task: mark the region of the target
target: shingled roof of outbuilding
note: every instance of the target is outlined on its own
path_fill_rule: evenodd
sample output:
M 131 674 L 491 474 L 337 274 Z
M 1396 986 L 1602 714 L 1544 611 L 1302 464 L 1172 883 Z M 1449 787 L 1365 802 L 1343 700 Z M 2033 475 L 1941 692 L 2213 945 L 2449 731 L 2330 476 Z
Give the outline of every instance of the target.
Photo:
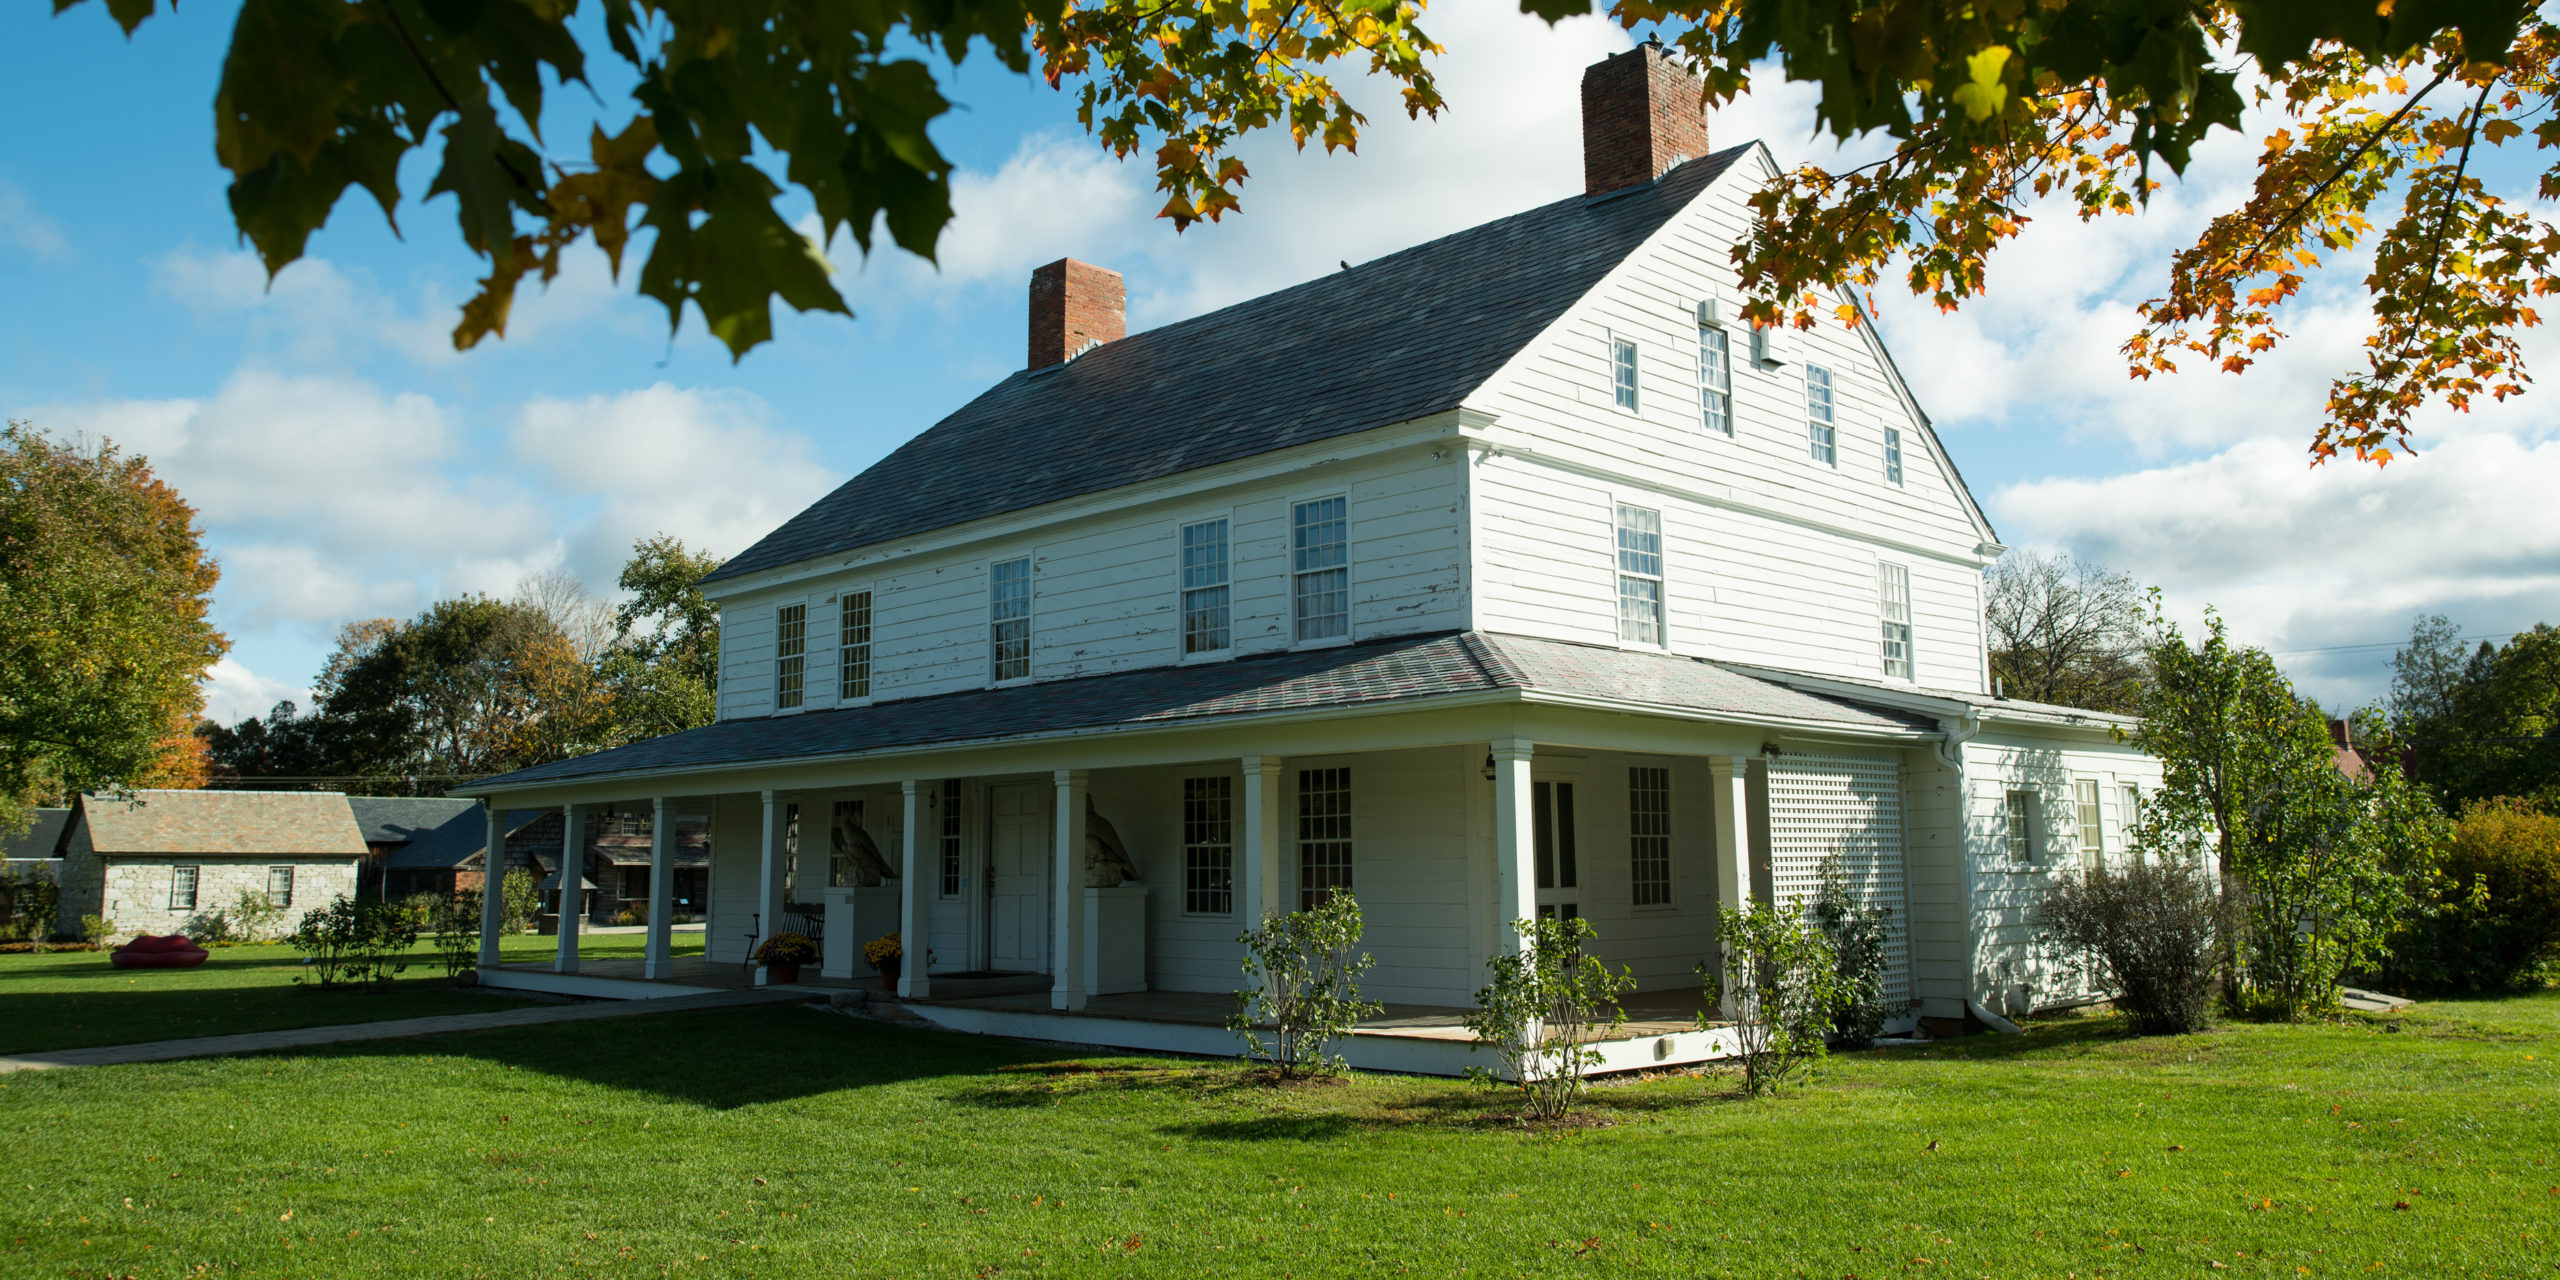
M 1260 714 L 1354 707 L 1499 692 L 1540 693 L 1634 707 L 1905 738 L 1938 730 L 1928 717 L 1797 690 L 1699 659 L 1484 632 L 1451 632 L 1182 667 L 1151 669 L 998 689 L 978 690 L 782 716 L 731 720 L 481 780 L 465 791 L 600 778 L 1023 739 L 1072 732 L 1169 727 Z
M 1015 373 L 849 481 L 707 576 L 713 582 L 1169 475 L 1417 419 L 1456 407 L 1749 149 L 1749 143 L 1673 168 L 1652 184 L 1598 199 L 1577 196 L 1497 220 L 1207 314 L 1104 344 L 1063 365 Z
M 95 852 L 108 856 L 165 854 L 195 856 L 365 855 L 369 850 L 342 792 L 307 792 L 180 790 L 139 790 L 128 798 L 94 795 L 80 797 L 79 808 Z

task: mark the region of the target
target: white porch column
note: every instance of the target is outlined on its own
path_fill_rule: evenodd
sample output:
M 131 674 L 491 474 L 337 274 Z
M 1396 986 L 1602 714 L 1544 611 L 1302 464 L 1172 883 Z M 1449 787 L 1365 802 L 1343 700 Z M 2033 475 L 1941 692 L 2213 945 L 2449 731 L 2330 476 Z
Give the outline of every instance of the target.
M 1086 1006 L 1091 982 L 1085 971 L 1086 952 L 1084 858 L 1089 773 L 1079 770 L 1056 770 L 1053 774 L 1057 810 L 1053 824 L 1055 843 L 1052 1008 L 1063 1011 L 1081 1010 Z
M 648 929 L 644 960 L 644 978 L 664 979 L 672 976 L 671 930 L 674 898 L 673 889 L 672 847 L 674 842 L 673 819 L 668 796 L 652 797 L 651 858 Z
M 500 963 L 500 934 L 504 911 L 503 882 L 505 870 L 505 812 L 493 798 L 484 802 L 486 815 L 487 837 L 484 849 L 484 874 L 481 934 L 477 963 L 484 968 L 494 967 Z
M 555 969 L 559 973 L 577 973 L 580 965 L 579 953 L 584 911 L 581 885 L 586 858 L 585 840 L 586 806 L 568 805 L 563 808 L 564 825 L 560 877 L 560 919 Z
M 1294 904 L 1282 895 L 1283 838 L 1281 823 L 1281 758 L 1266 756 L 1242 757 L 1243 815 L 1243 863 L 1238 890 L 1242 899 L 1244 923 L 1248 929 L 1258 929 L 1269 915 L 1287 912 Z
M 776 792 L 762 791 L 761 858 L 755 901 L 758 943 L 784 932 L 785 881 L 788 805 Z M 759 987 L 766 984 L 768 976 L 764 966 L 756 966 L 754 981 Z
M 1719 906 L 1733 910 L 1745 909 L 1752 901 L 1749 803 L 1747 790 L 1748 758 L 1715 754 L 1707 758 L 1711 782 L 1710 801 L 1713 814 L 1714 872 Z M 1726 1018 L 1739 1017 L 1736 996 L 1728 994 L 1723 1003 Z M 1730 993 L 1734 979 L 1728 970 L 1723 976 Z M 1718 939 L 1718 964 L 1722 969 L 1722 943 Z
M 930 997 L 928 959 L 934 870 L 927 865 L 925 783 L 910 778 L 900 783 L 903 799 L 903 824 L 900 885 L 902 958 L 897 992 L 902 999 L 922 999 Z
M 1512 926 L 1514 920 L 1535 918 L 1537 911 L 1535 882 L 1532 865 L 1535 834 L 1531 766 L 1535 747 L 1530 740 L 1495 740 L 1489 747 L 1495 766 L 1495 831 L 1497 860 L 1496 945 L 1504 955 L 1518 951 L 1522 941 Z

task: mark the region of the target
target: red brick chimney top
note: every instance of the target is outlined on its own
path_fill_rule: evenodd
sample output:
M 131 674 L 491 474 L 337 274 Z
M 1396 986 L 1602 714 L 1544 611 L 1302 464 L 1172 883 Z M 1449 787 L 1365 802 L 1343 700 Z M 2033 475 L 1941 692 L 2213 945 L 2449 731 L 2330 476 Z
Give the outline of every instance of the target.
M 1583 151 L 1587 194 L 1594 197 L 1648 183 L 1676 164 L 1708 154 L 1708 124 L 1702 102 L 1703 82 L 1670 60 L 1662 45 L 1650 42 L 1587 67 L 1582 82 Z
M 1068 257 L 1034 270 L 1029 289 L 1028 368 L 1034 371 L 1066 362 L 1091 347 L 1125 337 L 1125 281 L 1119 273 Z

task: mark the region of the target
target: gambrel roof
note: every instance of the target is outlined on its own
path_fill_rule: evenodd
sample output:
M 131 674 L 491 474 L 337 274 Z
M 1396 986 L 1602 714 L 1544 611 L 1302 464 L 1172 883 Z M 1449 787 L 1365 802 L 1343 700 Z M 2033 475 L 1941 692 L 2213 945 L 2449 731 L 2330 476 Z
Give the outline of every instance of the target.
M 1104 344 L 1062 365 L 1015 373 L 790 520 L 705 579 L 717 581 L 1125 485 L 1413 420 L 1456 407 L 1757 144 L 1743 144 L 1676 167 L 1648 185 L 1596 199 L 1576 195 L 1204 315 Z
M 1231 718 L 1509 692 L 1635 709 L 1693 713 L 1753 723 L 1903 738 L 1935 734 L 1939 725 L 1929 717 L 1795 689 L 1703 659 L 1486 632 L 1454 632 L 1244 658 L 1222 663 L 1142 670 L 1023 686 L 967 691 L 790 715 L 730 720 L 481 780 L 471 789 L 510 788 L 604 776 L 815 759 L 1110 730 L 1168 728 Z

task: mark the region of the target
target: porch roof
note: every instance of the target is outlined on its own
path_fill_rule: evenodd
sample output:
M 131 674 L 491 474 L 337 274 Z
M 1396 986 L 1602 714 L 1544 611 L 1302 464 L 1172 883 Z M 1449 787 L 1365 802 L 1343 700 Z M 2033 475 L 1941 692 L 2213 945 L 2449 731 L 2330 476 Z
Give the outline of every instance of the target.
M 1339 647 L 916 698 L 777 716 L 729 720 L 612 749 L 485 778 L 460 789 L 465 793 L 746 763 L 770 763 L 1011 740 L 1104 729 L 1162 727 L 1274 713 L 1432 700 L 1504 692 L 1684 713 L 1724 714 L 1745 720 L 1904 736 L 1938 730 L 1932 718 L 1797 689 L 1700 659 L 1485 632 L 1446 632 Z

